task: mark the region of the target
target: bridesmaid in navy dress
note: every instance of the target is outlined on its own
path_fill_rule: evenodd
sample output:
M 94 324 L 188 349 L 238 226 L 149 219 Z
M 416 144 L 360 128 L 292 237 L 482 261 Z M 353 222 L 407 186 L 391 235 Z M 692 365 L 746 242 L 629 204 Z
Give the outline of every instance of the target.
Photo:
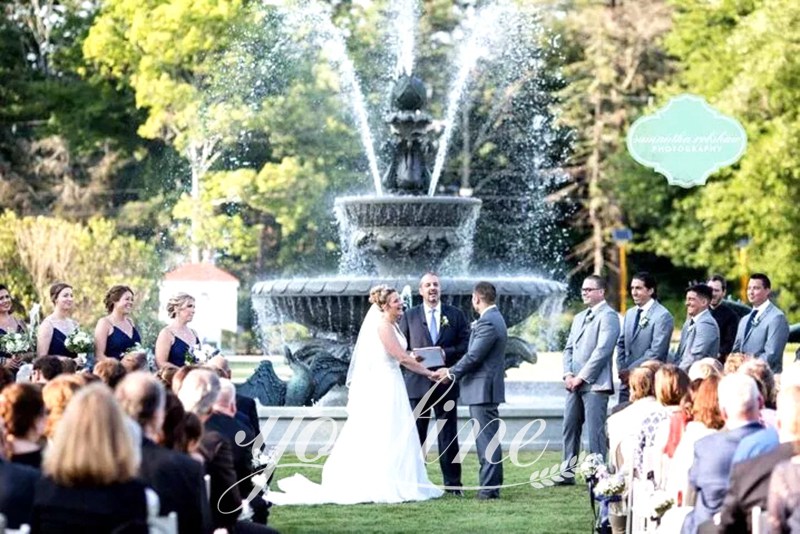
M 170 299 L 167 305 L 167 311 L 172 322 L 160 331 L 156 341 L 155 352 L 156 365 L 160 368 L 169 363 L 179 367 L 185 366 L 187 354 L 192 355 L 195 348 L 199 345 L 200 341 L 195 331 L 188 327 L 188 323 L 193 319 L 195 311 L 195 299 L 186 293 L 179 293 Z
M 64 356 L 74 358 L 78 355 L 64 347 L 66 339 L 72 332 L 78 328 L 78 323 L 71 317 L 74 306 L 73 287 L 63 282 L 57 282 L 50 287 L 50 296 L 54 306 L 54 311 L 42 321 L 38 330 L 37 341 L 37 356 L 47 355 Z
M 106 294 L 104 303 L 109 315 L 98 320 L 95 330 L 95 356 L 98 361 L 108 358 L 121 359 L 124 354 L 138 343 L 141 343 L 141 338 L 139 333 L 130 317 L 134 301 L 134 293 L 130 287 L 122 285 L 114 285 Z
M 0 284 L 0 336 L 15 332 L 22 333 L 26 332 L 26 328 L 24 324 L 11 313 L 13 306 L 13 302 L 8 288 L 4 285 Z M 17 356 L 13 356 L 0 352 L 0 366 L 4 367 L 13 373 L 17 371 L 22 362 Z

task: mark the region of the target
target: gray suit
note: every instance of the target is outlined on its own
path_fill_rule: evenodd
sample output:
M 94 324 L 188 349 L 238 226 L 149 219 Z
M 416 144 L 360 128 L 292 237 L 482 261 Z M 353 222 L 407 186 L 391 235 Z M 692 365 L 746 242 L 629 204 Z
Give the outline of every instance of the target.
M 718 325 L 708 309 L 695 318 L 693 325 L 690 325 L 690 317 L 683 325 L 677 351 L 673 354 L 673 362 L 687 372 L 693 363 L 705 357 L 718 358 L 720 343 L 720 333 Z
M 573 375 L 585 380 L 577 391 L 567 391 L 563 428 L 563 441 L 564 459 L 569 460 L 579 455 L 582 426 L 586 422 L 589 439 L 589 452 L 607 455 L 606 423 L 608 398 L 613 391 L 612 360 L 613 351 L 620 334 L 619 315 L 604 301 L 588 320 L 589 309 L 584 310 L 574 318 L 563 354 L 563 366 L 564 376 Z
M 673 317 L 666 308 L 657 301 L 654 302 L 646 313 L 640 314 L 638 328 L 636 322 L 637 307 L 628 310 L 625 316 L 622 330 L 617 343 L 617 367 L 619 371 L 631 371 L 646 361 L 651 360 L 667 361 L 670 340 L 674 326 Z M 624 403 L 629 397 L 629 388 L 625 383 L 620 386 L 619 401 Z
M 479 423 L 481 430 L 476 439 L 476 444 L 480 465 L 479 481 L 482 488 L 478 493 L 492 497 L 499 496 L 499 488 L 503 483 L 502 452 L 498 444 L 490 458 L 486 458 L 487 449 L 493 438 L 499 439 L 499 421 L 498 404 L 505 401 L 504 392 L 505 352 L 507 337 L 507 330 L 505 321 L 497 308 L 489 308 L 473 325 L 468 346 L 467 353 L 449 370 L 459 382 L 461 403 L 469 405 L 470 417 Z
M 744 335 L 749 315 L 742 318 L 739 323 L 733 347 L 733 351 L 752 355 L 767 362 L 774 373 L 782 373 L 782 366 L 783 354 L 789 335 L 789 325 L 784 314 L 774 303 L 770 303 L 759 318 L 757 323 L 753 323 L 746 337 Z

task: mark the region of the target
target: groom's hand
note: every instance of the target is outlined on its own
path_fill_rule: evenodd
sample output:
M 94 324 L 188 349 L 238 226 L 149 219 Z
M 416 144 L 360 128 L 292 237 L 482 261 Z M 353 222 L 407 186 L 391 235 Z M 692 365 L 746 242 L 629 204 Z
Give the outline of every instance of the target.
M 431 379 L 436 382 L 449 383 L 448 372 L 448 368 L 441 368 L 433 372 Z

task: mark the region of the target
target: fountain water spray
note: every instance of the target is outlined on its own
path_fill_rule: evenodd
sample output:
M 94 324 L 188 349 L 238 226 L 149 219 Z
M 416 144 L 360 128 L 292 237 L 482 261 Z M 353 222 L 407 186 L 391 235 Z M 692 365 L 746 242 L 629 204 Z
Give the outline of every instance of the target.
M 434 195 L 443 169 L 450 141 L 456 126 L 456 116 L 460 108 L 462 98 L 471 76 L 479 61 L 501 51 L 509 30 L 508 24 L 514 24 L 516 11 L 512 5 L 501 4 L 499 5 L 488 5 L 479 9 L 467 20 L 467 40 L 462 46 L 457 62 L 458 70 L 448 95 L 444 121 L 445 129 L 440 139 L 428 192 L 430 196 Z
M 396 60 L 396 64 L 394 73 L 394 79 L 404 74 L 411 75 L 413 71 L 414 63 L 416 29 L 418 21 L 418 5 L 416 0 L 392 0 L 390 10 L 392 14 L 393 26 L 395 32 Z

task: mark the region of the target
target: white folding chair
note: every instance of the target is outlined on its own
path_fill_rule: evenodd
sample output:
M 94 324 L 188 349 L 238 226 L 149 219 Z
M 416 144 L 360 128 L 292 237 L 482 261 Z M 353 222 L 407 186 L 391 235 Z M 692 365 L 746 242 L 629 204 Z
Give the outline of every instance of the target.
M 178 522 L 177 513 L 173 511 L 166 516 L 159 516 L 148 518 L 148 530 L 149 534 L 178 534 Z
M 210 502 L 211 498 L 211 477 L 209 474 L 205 474 L 203 478 L 204 478 L 205 488 L 206 488 L 207 496 Z
M 7 534 L 30 534 L 31 530 L 30 526 L 26 524 L 22 524 L 19 529 L 4 529 L 4 531 L 1 531 Z
M 768 530 L 767 525 L 768 519 L 767 512 L 762 510 L 761 506 L 754 506 L 751 512 L 751 516 L 752 534 L 766 534 Z

